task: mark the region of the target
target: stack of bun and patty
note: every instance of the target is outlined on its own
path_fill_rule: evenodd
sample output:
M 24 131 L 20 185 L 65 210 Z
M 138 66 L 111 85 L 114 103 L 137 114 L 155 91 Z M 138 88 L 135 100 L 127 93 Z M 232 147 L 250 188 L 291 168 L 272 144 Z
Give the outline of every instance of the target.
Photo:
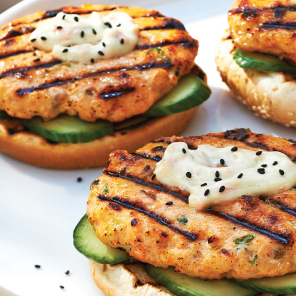
M 116 151 L 111 154 L 102 176 L 96 179 L 91 185 L 86 215 L 81 220 L 74 230 L 74 244 L 77 250 L 90 259 L 91 274 L 99 288 L 108 296 L 130 295 L 223 296 L 279 294 L 283 295 L 296 293 L 295 254 L 296 217 L 295 189 L 283 187 L 275 194 L 267 194 L 259 196 L 245 194 L 234 200 L 214 205 L 204 210 L 198 210 L 190 206 L 189 192 L 177 186 L 170 186 L 159 181 L 155 170 L 170 146 L 182 142 L 187 148 L 180 150 L 181 155 L 191 154 L 188 150 L 198 150 L 200 145 L 210 145 L 220 149 L 231 149 L 233 157 L 241 150 L 249 150 L 255 159 L 260 159 L 262 153 L 268 156 L 271 151 L 280 151 L 288 157 L 294 167 L 296 160 L 296 149 L 294 141 L 274 137 L 263 134 L 256 134 L 246 129 L 237 129 L 215 134 L 190 137 L 165 137 L 153 141 L 131 154 L 126 151 Z M 213 184 L 223 185 L 228 163 L 221 160 L 217 166 L 210 165 L 214 161 L 204 156 L 214 177 L 220 174 Z M 253 175 L 253 184 L 259 175 L 273 168 L 280 179 L 283 174 L 277 170 L 284 169 L 279 161 L 265 164 Z M 236 183 L 244 182 L 244 175 L 239 173 Z M 189 182 L 194 182 L 195 176 L 186 173 Z M 202 188 L 207 192 L 207 184 L 201 184 Z M 226 191 L 234 188 L 225 186 Z
M 0 87 L 1 91 L 0 110 L 0 151 L 12 157 L 37 166 L 66 169 L 93 167 L 105 165 L 110 152 L 119 149 L 135 150 L 146 142 L 162 135 L 170 136 L 182 132 L 189 123 L 195 112 L 195 108 L 209 97 L 210 91 L 206 84 L 206 75 L 194 62 L 198 49 L 198 42 L 189 36 L 183 25 L 177 20 L 164 16 L 157 11 L 131 7 L 96 5 L 83 5 L 79 7 L 65 7 L 54 10 L 34 13 L 5 25 L 0 30 Z M 45 34 L 40 40 L 32 35 L 38 26 L 60 14 L 63 18 L 56 24 L 55 33 L 63 31 L 64 22 L 72 18 L 78 21 L 89 16 L 96 11 L 102 16 L 106 16 L 110 13 L 125 13 L 131 17 L 136 28 L 138 41 L 132 51 L 111 59 L 91 59 L 85 62 L 59 59 L 54 56 L 51 51 L 41 49 L 36 46 L 37 42 L 46 43 L 49 37 Z M 89 37 L 87 31 L 81 31 L 81 38 Z M 105 25 L 106 31 L 113 26 L 108 21 Z M 71 51 L 71 44 L 65 51 Z M 98 33 L 93 29 L 93 35 Z M 124 41 L 119 39 L 122 46 Z M 98 57 L 104 53 L 99 52 Z
M 296 76 L 296 53 L 295 49 L 296 41 L 296 29 L 295 25 L 296 15 L 296 10 L 295 1 L 285 0 L 273 1 L 269 1 L 247 0 L 249 1 L 236 0 L 228 14 L 229 27 L 218 46 L 216 61 L 217 67 L 224 82 L 229 86 L 235 97 L 258 115 L 287 126 L 296 127 L 296 85 L 295 80 Z

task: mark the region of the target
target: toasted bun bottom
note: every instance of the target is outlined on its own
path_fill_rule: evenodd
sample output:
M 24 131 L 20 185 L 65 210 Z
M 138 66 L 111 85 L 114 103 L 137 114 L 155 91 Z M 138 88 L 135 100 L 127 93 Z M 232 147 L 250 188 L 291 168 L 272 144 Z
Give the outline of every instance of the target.
M 100 264 L 93 261 L 89 260 L 90 268 L 92 276 L 97 286 L 103 291 L 106 296 L 176 296 L 165 288 L 157 284 L 157 282 L 153 279 L 146 273 L 142 264 L 120 264 L 116 265 L 104 264 Z M 259 293 L 258 296 L 276 296 L 274 295 L 282 296 L 286 296 L 284 295 Z M 288 296 L 295 296 L 295 294 L 289 294 Z
M 116 265 L 104 264 L 100 264 L 93 261 L 89 260 L 91 273 L 94 280 L 97 286 L 108 296 L 169 296 L 174 295 L 162 286 L 157 285 L 157 283 L 151 278 L 148 275 L 145 271 L 142 264 L 120 264 Z
M 157 118 L 150 119 L 133 127 L 130 127 L 120 131 L 115 132 L 102 138 L 86 143 L 71 144 L 65 143 L 51 143 L 45 139 L 29 131 L 24 131 L 20 120 L 16 119 L 0 119 L 0 151 L 14 158 L 33 165 L 48 168 L 65 169 L 86 168 L 102 166 L 106 165 L 109 154 L 115 150 L 127 150 L 131 152 L 142 146 L 153 139 L 163 136 L 170 136 L 181 133 L 187 127 L 195 113 L 197 107 L 187 111 Z
M 287 126 L 296 127 L 296 85 L 295 78 L 288 74 L 272 72 L 265 72 L 240 68 L 233 59 L 233 55 L 235 48 L 231 39 L 226 39 L 230 36 L 227 31 L 218 46 L 216 57 L 216 62 L 217 68 L 221 75 L 223 81 L 226 83 L 237 99 L 247 106 L 247 107 L 255 112 L 255 114 Z

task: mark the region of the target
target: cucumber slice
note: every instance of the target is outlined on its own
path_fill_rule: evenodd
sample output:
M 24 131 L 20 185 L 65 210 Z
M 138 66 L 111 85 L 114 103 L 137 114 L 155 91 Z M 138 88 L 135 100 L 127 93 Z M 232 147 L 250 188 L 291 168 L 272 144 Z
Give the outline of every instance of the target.
M 186 275 L 175 272 L 173 268 L 171 267 L 165 269 L 157 267 L 148 264 L 144 267 L 149 276 L 156 280 L 160 284 L 165 287 L 171 292 L 177 296 L 239 296 L 251 296 L 256 294 L 257 292 L 242 287 L 233 281 L 225 279 L 219 280 L 204 280 L 197 278 L 193 278 Z
M 195 107 L 201 104 L 209 98 L 211 91 L 207 85 L 199 78 L 193 75 L 187 75 L 182 77 L 176 86 L 168 93 L 161 99 L 156 102 L 143 116 L 152 117 L 156 117 L 168 115 L 185 111 Z
M 296 292 L 296 273 L 292 273 L 294 274 L 287 274 L 287 275 L 270 278 L 252 279 L 243 281 L 241 280 L 236 280 L 238 284 L 239 284 L 244 287 L 253 289 L 259 292 L 262 292 L 276 294 L 295 294 Z
M 40 117 L 35 117 L 29 120 L 25 119 L 22 120 L 24 126 L 39 135 L 43 137 L 52 141 L 58 142 L 69 143 L 81 143 L 90 142 L 96 139 L 100 138 L 113 132 L 113 124 L 109 122 L 100 120 L 95 122 L 86 122 L 76 117 L 65 115 L 61 115 L 56 118 L 49 121 L 45 121 Z
M 252 69 L 262 71 L 282 72 L 287 73 L 296 73 L 296 66 L 293 66 L 289 64 L 284 61 L 280 61 L 277 57 L 271 55 L 255 52 L 250 52 L 244 51 L 240 49 L 237 49 L 234 54 L 233 57 L 235 61 L 240 67 L 248 69 Z
M 98 239 L 92 226 L 88 220 L 87 215 L 84 215 L 77 225 L 74 231 L 73 235 L 74 245 L 77 250 L 89 259 L 90 259 L 98 263 L 105 264 L 114 264 L 125 263 L 130 262 L 130 259 L 126 252 L 122 251 L 118 249 L 114 249 L 104 244 Z
M 2 119 L 13 118 L 5 112 L 6 111 L 0 111 L 0 119 Z

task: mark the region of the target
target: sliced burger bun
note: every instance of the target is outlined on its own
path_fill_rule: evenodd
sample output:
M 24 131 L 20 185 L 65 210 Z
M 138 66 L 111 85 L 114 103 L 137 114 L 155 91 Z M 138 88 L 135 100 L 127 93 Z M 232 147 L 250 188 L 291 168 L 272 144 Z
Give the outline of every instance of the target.
M 296 86 L 295 75 L 272 72 L 266 72 L 248 69 L 244 69 L 237 65 L 233 58 L 233 54 L 236 48 L 235 47 L 228 31 L 227 30 L 218 45 L 216 56 L 216 62 L 217 68 L 221 75 L 222 80 L 226 83 L 237 99 L 255 112 L 255 114 L 267 119 L 280 123 L 286 126 L 296 127 Z
M 147 120 L 142 123 L 132 126 L 126 128 L 90 142 L 74 144 L 68 143 L 53 143 L 32 132 L 25 129 L 19 119 L 0 119 L 0 151 L 8 156 L 39 167 L 58 169 L 72 169 L 97 167 L 106 165 L 110 152 L 117 150 L 127 150 L 130 152 L 134 151 L 148 142 L 156 138 L 163 136 L 170 136 L 180 134 L 188 125 L 192 119 L 198 106 L 187 111 L 166 116 L 153 118 Z

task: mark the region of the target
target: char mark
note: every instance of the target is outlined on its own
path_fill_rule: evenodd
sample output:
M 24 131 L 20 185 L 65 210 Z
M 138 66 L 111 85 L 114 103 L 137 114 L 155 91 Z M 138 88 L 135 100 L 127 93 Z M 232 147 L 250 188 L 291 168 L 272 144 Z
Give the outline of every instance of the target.
M 140 185 L 152 188 L 162 192 L 164 192 L 182 200 L 187 203 L 188 203 L 188 197 L 185 196 L 175 191 L 170 190 L 161 185 L 150 182 L 146 182 L 139 178 L 134 177 L 130 175 L 126 175 L 114 172 L 108 171 L 105 168 L 104 173 L 104 174 L 109 175 L 114 177 L 118 177 L 124 179 L 134 182 Z
M 139 156 L 143 158 L 153 160 L 159 162 L 162 158 L 159 156 L 150 156 L 144 153 L 137 153 L 133 152 L 135 153 L 131 153 L 132 155 Z
M 189 233 L 191 232 L 184 231 L 177 227 L 172 225 L 171 224 L 166 218 L 156 214 L 151 211 L 148 212 L 145 208 L 141 207 L 136 204 L 131 202 L 115 196 L 111 198 L 105 195 L 98 195 L 97 198 L 104 201 L 113 202 L 125 208 L 135 210 L 155 220 L 159 223 L 186 237 L 188 239 L 193 241 L 197 239 L 197 234 Z
M 24 72 L 26 72 L 30 70 L 34 70 L 38 69 L 47 68 L 54 66 L 61 63 L 62 62 L 55 62 L 46 64 L 39 65 L 34 67 L 20 68 L 16 70 L 11 71 L 0 75 L 0 79 L 4 78 L 8 76 L 11 76 L 16 75 L 22 77 L 24 76 Z
M 174 19 L 165 19 L 163 23 L 161 25 L 146 27 L 142 29 L 141 30 L 141 31 L 152 30 L 166 30 L 173 29 L 186 31 L 186 30 L 183 24 Z
M 211 209 L 207 210 L 206 211 L 218 216 L 225 218 L 229 220 L 245 227 L 254 231 L 256 231 L 271 238 L 272 239 L 279 242 L 283 244 L 289 244 L 290 242 L 290 236 L 289 234 L 275 233 L 259 227 L 250 223 L 244 219 L 242 219 L 236 218 L 222 212 L 217 212 Z
M 7 56 L 0 56 L 0 60 L 8 58 L 12 56 L 14 56 L 26 53 L 32 52 L 34 51 L 29 50 L 27 51 L 20 51 L 6 55 Z
M 122 91 L 111 92 L 107 93 L 101 93 L 100 96 L 101 98 L 105 99 L 117 97 L 123 95 L 127 93 L 133 92 L 136 89 L 133 87 L 129 88 L 127 88 L 122 90 Z
M 253 17 L 259 15 L 261 12 L 271 10 L 277 11 L 277 15 L 278 13 L 278 11 L 281 10 L 281 14 L 286 13 L 284 12 L 289 11 L 293 12 L 296 11 L 296 6 L 291 6 L 277 5 L 272 7 L 256 8 L 240 8 L 234 9 L 229 11 L 230 14 L 238 14 L 242 13 L 244 17 Z
M 196 47 L 198 46 L 194 42 L 186 40 L 182 41 L 175 42 L 167 41 L 166 41 L 162 43 L 154 44 L 145 45 L 139 46 L 139 45 L 134 49 L 139 50 L 149 49 L 151 48 L 162 47 L 170 45 L 178 45 L 180 46 L 189 48 L 190 47 Z
M 287 21 L 286 23 L 280 22 L 276 21 L 278 22 L 272 22 L 264 23 L 260 26 L 260 30 L 269 30 L 282 29 L 289 30 L 293 31 L 296 30 L 296 23 L 294 22 L 288 23 Z
M 56 80 L 55 82 L 41 85 L 34 87 L 29 88 L 21 89 L 17 91 L 17 95 L 22 95 L 36 91 L 45 89 L 66 84 L 68 83 L 72 83 L 76 81 L 85 79 L 87 78 L 105 74 L 108 74 L 120 71 L 142 70 L 146 69 L 157 68 L 165 68 L 173 66 L 174 65 L 170 62 L 160 63 L 156 63 L 152 62 L 150 63 L 136 66 L 128 68 L 122 68 L 106 71 L 99 72 L 95 73 L 79 78 L 70 79 L 66 80 Z
M 279 202 L 277 202 L 273 200 L 268 200 L 271 202 L 281 209 L 283 211 L 292 215 L 296 217 L 296 208 L 291 208 Z

